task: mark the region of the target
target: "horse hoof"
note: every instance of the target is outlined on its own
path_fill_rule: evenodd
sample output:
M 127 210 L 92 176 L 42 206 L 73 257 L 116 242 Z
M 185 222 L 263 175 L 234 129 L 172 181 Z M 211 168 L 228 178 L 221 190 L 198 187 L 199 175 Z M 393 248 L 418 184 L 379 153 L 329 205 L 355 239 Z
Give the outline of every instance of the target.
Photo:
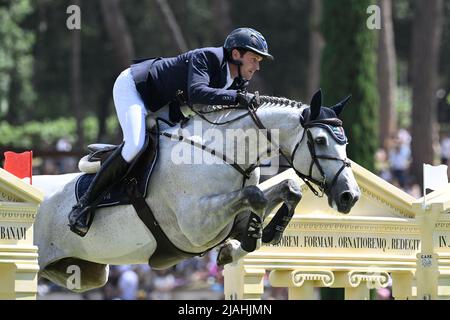
M 238 240 L 234 239 L 229 239 L 225 244 L 220 247 L 219 252 L 217 258 L 217 265 L 219 266 L 223 266 L 226 264 L 233 263 L 235 260 L 236 253 L 238 252 L 241 245 L 241 244 Z
M 270 231 L 265 231 L 267 232 L 263 232 L 262 242 L 266 244 L 269 244 L 276 245 L 280 242 L 282 238 L 283 232 L 275 231 L 276 232 Z
M 273 238 L 270 242 L 270 244 L 274 245 L 278 245 L 281 241 L 282 237 L 282 232 L 276 232 Z
M 220 248 L 217 258 L 217 262 L 216 262 L 218 266 L 223 266 L 232 262 L 233 262 L 232 253 L 232 251 L 233 249 L 231 244 L 227 244 Z
M 266 243 L 271 243 L 274 238 L 274 232 L 273 230 L 267 231 L 266 227 L 263 231 L 262 240 L 263 243 L 268 244 Z
M 83 237 L 87 234 L 88 230 L 88 228 L 85 228 L 74 225 L 69 225 L 71 231 L 78 235 L 78 236 Z

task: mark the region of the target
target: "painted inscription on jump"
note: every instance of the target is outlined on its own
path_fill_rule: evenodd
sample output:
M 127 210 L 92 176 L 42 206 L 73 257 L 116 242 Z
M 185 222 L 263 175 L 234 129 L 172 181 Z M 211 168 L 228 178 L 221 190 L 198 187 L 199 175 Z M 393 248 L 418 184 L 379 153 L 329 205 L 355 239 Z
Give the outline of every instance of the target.
M 306 235 L 302 236 L 290 235 L 285 235 L 277 245 L 270 245 L 277 247 L 283 247 L 312 249 L 323 248 L 348 249 L 371 249 L 380 250 L 384 252 L 389 251 L 420 251 L 420 239 L 395 237 L 386 237 L 354 236 L 337 235 L 327 236 L 318 236 Z
M 0 200 L 2 201 L 15 202 L 19 202 L 19 200 L 14 196 L 10 194 L 5 192 L 6 191 L 0 191 Z
M 6 226 L 0 225 L 0 240 L 26 240 L 27 232 L 26 234 L 27 228 L 25 227 L 20 227 Z
M 438 242 L 439 248 L 450 248 L 450 240 L 448 236 L 446 235 L 439 235 L 438 238 Z

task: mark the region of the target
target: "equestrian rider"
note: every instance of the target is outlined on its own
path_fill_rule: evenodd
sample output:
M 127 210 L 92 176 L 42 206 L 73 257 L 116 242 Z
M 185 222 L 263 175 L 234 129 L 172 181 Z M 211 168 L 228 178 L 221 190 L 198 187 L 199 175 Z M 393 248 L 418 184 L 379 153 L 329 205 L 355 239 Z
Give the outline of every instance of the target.
M 256 30 L 249 28 L 240 28 L 231 32 L 225 40 L 223 47 L 210 47 L 191 50 L 176 57 L 166 58 L 146 59 L 138 61 L 119 75 L 113 87 L 113 98 L 124 139 L 122 147 L 116 149 L 102 165 L 85 193 L 69 214 L 69 226 L 72 231 L 83 237 L 87 233 L 93 218 L 96 203 L 111 186 L 125 177 L 133 161 L 143 148 L 145 140 L 146 123 L 145 119 L 149 110 L 154 112 L 169 104 L 170 121 L 179 122 L 183 117 L 179 107 L 185 104 L 224 105 L 240 104 L 247 105 L 253 103 L 254 95 L 243 90 L 256 71 L 260 69 L 259 63 L 265 58 L 274 59 L 268 52 L 268 46 L 263 36 Z

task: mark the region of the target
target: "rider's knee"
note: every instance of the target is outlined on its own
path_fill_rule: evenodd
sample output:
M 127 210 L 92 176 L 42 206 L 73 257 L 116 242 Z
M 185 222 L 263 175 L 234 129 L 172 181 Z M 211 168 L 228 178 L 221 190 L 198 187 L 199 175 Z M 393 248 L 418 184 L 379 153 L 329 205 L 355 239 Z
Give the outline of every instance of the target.
M 140 138 L 139 141 L 135 141 L 135 142 L 124 140 L 124 145 L 122 151 L 122 156 L 127 162 L 131 162 L 138 154 L 143 148 L 144 147 L 145 139 L 141 140 Z

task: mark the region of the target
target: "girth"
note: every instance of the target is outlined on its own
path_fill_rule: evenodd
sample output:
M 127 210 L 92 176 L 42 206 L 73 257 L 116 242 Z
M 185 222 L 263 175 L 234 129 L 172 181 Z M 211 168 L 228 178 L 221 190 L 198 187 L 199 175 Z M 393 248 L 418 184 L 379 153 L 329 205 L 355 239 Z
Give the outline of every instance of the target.
M 199 253 L 192 253 L 181 250 L 170 241 L 157 222 L 151 209 L 146 202 L 144 196 L 139 191 L 137 187 L 137 180 L 128 181 L 127 186 L 127 193 L 134 208 L 139 217 L 147 227 L 155 238 L 157 246 L 154 252 L 149 259 L 148 264 L 155 269 L 166 269 L 178 263 L 183 260 L 192 258 L 196 256 L 202 256 L 207 252 Z
M 196 256 L 203 256 L 207 251 L 199 253 L 193 253 L 184 251 L 175 246 L 164 233 L 156 219 L 151 209 L 145 200 L 146 194 L 141 192 L 138 182 L 139 176 L 135 176 L 130 179 L 125 179 L 127 195 L 137 214 L 142 221 L 150 231 L 154 237 L 157 245 L 154 253 L 150 257 L 148 263 L 153 269 L 166 269 L 186 259 L 192 258 Z M 157 133 L 159 132 L 159 125 L 157 125 L 157 132 L 149 131 L 149 135 L 153 143 L 155 156 L 154 163 L 156 159 L 159 153 L 159 137 Z

